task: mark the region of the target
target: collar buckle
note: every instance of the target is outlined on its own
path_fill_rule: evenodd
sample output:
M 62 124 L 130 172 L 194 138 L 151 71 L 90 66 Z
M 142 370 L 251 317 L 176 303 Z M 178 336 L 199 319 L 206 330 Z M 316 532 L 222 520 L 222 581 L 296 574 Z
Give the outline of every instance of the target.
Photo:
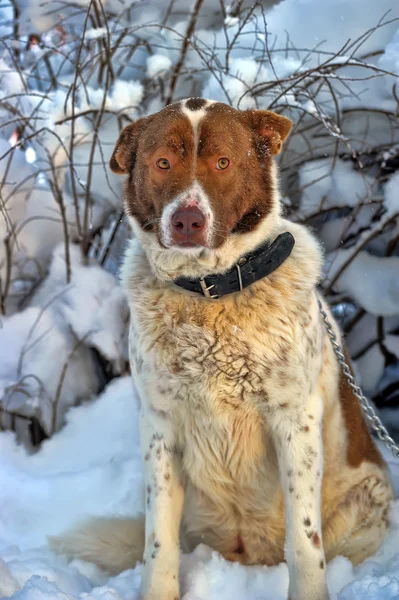
M 212 295 L 209 291 L 215 287 L 215 285 L 212 285 L 208 286 L 206 282 L 204 277 L 201 278 L 199 278 L 199 282 L 202 289 L 203 293 L 206 298 L 214 299 L 218 299 L 220 297 L 217 295 Z
M 237 262 L 235 266 L 237 270 L 239 286 L 240 291 L 243 291 L 243 284 L 241 271 L 240 264 L 241 260 L 238 262 Z

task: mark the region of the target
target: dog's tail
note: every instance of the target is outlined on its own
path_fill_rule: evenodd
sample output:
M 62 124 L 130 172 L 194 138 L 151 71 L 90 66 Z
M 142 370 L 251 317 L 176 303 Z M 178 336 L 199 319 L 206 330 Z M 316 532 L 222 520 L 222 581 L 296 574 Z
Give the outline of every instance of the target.
M 64 554 L 70 558 L 78 558 L 95 564 L 110 574 L 115 575 L 127 569 L 135 567 L 136 563 L 143 560 L 145 537 L 145 518 L 94 518 L 73 530 L 59 536 L 52 536 L 48 538 L 50 547 L 58 553 Z

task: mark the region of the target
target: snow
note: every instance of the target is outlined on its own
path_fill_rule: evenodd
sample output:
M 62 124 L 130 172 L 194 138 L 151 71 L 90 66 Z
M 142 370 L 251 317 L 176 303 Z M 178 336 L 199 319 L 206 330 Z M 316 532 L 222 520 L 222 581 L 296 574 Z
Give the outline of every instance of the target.
M 388 71 L 393 72 L 399 75 L 399 29 L 394 34 L 391 41 L 386 45 L 385 50 L 383 55 L 380 59 L 380 66 Z
M 385 187 L 385 200 L 384 205 L 387 212 L 390 216 L 397 215 L 399 214 L 399 171 L 390 178 Z
M 355 362 L 357 373 L 359 375 L 359 381 L 365 394 L 370 394 L 384 390 L 387 385 L 396 381 L 398 376 L 397 369 L 397 365 L 392 365 L 392 368 L 385 368 L 385 358 L 378 343 L 376 343 Z M 390 335 L 387 331 L 387 324 L 385 324 L 387 334 L 384 340 L 384 347 L 395 356 L 399 356 L 399 337 L 395 335 Z M 384 420 L 392 426 L 392 419 L 384 418 Z
M 7 96 L 7 94 L 17 94 L 23 90 L 23 81 L 18 73 L 6 63 L 4 59 L 0 59 L 0 81 L 1 85 L 0 90 L 0 98 L 3 98 Z
M 359 252 L 340 276 L 334 286 L 337 291 L 348 294 L 370 314 L 378 316 L 393 316 L 399 314 L 399 257 L 382 257 L 374 256 L 366 252 Z M 353 255 L 353 249 L 338 251 L 329 256 L 328 265 L 326 269 L 330 280 L 334 277 L 340 269 Z
M 13 231 L 11 238 L 12 260 L 10 295 L 7 304 L 7 311 L 10 315 L 20 299 L 20 288 L 26 292 L 33 288 L 34 284 L 45 274 L 52 255 L 53 250 L 64 238 L 64 227 L 59 214 L 59 208 L 53 193 L 47 185 L 41 185 L 36 178 L 37 170 L 34 165 L 30 166 L 20 150 L 16 150 L 9 156 L 12 160 L 7 179 L 9 183 L 3 187 L 5 202 L 8 208 L 7 219 L 0 218 L 0 237 L 5 236 L 7 232 Z M 69 224 L 69 234 L 72 238 L 76 232 L 74 224 L 74 206 L 71 198 L 65 191 L 64 198 L 66 219 Z M 8 265 L 4 255 L 0 255 L 0 276 L 5 277 Z M 7 160 L 0 164 L 0 177 L 2 170 L 2 165 L 6 166 Z M 0 139 L 0 153 L 3 146 Z M 17 300 L 13 301 L 13 294 Z
M 94 264 L 85 266 L 80 263 L 80 250 L 71 245 L 71 281 L 67 285 L 65 255 L 63 245 L 55 248 L 49 275 L 34 297 L 29 308 L 4 319 L 0 331 L 0 394 L 5 409 L 26 416 L 36 415 L 46 434 L 51 434 L 61 426 L 67 409 L 85 397 L 89 389 L 93 395 L 98 391 L 99 383 L 90 348 L 94 348 L 110 362 L 116 375 L 124 371 L 127 358 L 126 324 L 128 317 L 126 302 L 121 289 L 113 276 Z M 27 431 L 19 431 L 22 439 L 27 440 Z M 6 425 L 6 415 L 0 424 Z
M 239 21 L 238 17 L 228 16 L 227 16 L 224 21 L 225 26 L 228 27 L 232 27 L 236 26 L 239 22 Z
M 203 92 L 203 96 L 217 101 L 230 103 L 242 109 L 255 107 L 255 101 L 249 91 L 257 82 L 265 82 L 273 80 L 277 78 L 283 78 L 297 71 L 301 66 L 301 61 L 292 57 L 286 58 L 278 56 L 273 60 L 273 67 L 255 61 L 252 56 L 237 56 L 232 52 L 232 57 L 229 63 L 229 73 L 218 73 L 217 77 L 210 75 L 208 81 L 205 85 Z M 286 101 L 290 101 L 293 106 L 296 102 L 294 96 L 285 95 Z
M 139 600 L 142 565 L 111 578 L 92 565 L 76 560 L 69 563 L 62 557 L 54 555 L 46 546 L 46 538 L 69 529 L 87 516 L 135 516 L 143 513 L 144 495 L 138 424 L 139 418 L 139 403 L 130 377 L 121 377 L 111 382 L 95 402 L 89 401 L 68 412 L 66 426 L 43 445 L 36 454 L 30 454 L 18 445 L 12 433 L 0 433 L 0 581 L 0 597 L 18 600 L 44 600 L 58 598 L 65 600 L 88 600 L 100 598 L 108 600 Z M 271 568 L 261 566 L 247 567 L 226 562 L 208 547 L 201 545 L 192 554 L 182 556 L 182 576 L 183 600 L 286 600 L 288 575 L 285 563 Z M 399 549 L 397 543 L 399 532 L 399 504 L 397 500 L 392 519 L 392 526 L 380 552 L 355 568 L 346 558 L 338 557 L 329 564 L 327 574 L 332 600 L 383 599 L 397 597 L 399 574 Z M 392 472 L 399 487 L 399 465 L 392 462 Z
M 301 212 L 302 216 L 308 216 L 321 210 L 325 210 L 332 207 L 355 206 L 366 201 L 370 197 L 371 183 L 371 178 L 358 171 L 355 171 L 351 162 L 338 159 L 333 166 L 333 160 L 329 158 L 307 162 L 300 170 L 299 175 L 300 188 L 302 189 Z
M 96 393 L 97 386 L 93 364 L 88 351 L 78 348 L 72 353 L 76 342 L 58 329 L 56 320 L 51 312 L 47 311 L 42 313 L 39 309 L 31 307 L 20 313 L 5 319 L 0 334 L 1 357 L 0 378 L 0 394 L 3 399 L 4 408 L 9 411 L 27 416 L 36 415 L 47 434 L 52 434 L 53 428 L 61 426 L 63 414 L 70 403 L 74 403 L 83 397 L 88 387 Z M 67 363 L 68 367 L 59 398 L 57 407 L 58 387 L 62 378 L 63 368 Z M 2 425 L 7 425 L 6 416 L 2 418 Z M 52 368 L 47 368 L 50 363 Z
M 108 32 L 107 28 L 105 27 L 99 27 L 97 28 L 87 29 L 85 33 L 85 39 L 88 40 L 97 39 L 102 38 L 107 36 Z
M 58 90 L 47 95 L 40 95 L 33 98 L 29 97 L 30 105 L 28 114 L 36 114 L 41 125 L 43 124 L 45 128 L 42 134 L 33 139 L 34 147 L 38 154 L 39 160 L 49 164 L 53 164 L 56 168 L 57 178 L 61 187 L 64 179 L 64 170 L 60 168 L 65 165 L 68 159 L 68 153 L 72 135 L 76 146 L 90 140 L 90 129 L 87 123 L 81 118 L 77 118 L 72 129 L 72 122 L 69 118 L 73 114 L 72 105 L 72 97 L 63 90 Z M 74 113 L 77 114 L 79 110 L 75 109 Z
M 97 349 L 115 368 L 115 373 L 120 373 L 127 358 L 126 351 L 126 332 L 128 320 L 128 311 L 126 299 L 115 277 L 103 269 L 92 260 L 84 265 L 79 247 L 71 245 L 70 250 L 71 274 L 70 282 L 66 284 L 66 264 L 64 247 L 61 245 L 55 248 L 49 274 L 47 278 L 32 299 L 32 305 L 51 310 L 56 314 L 59 325 L 65 332 L 71 328 L 78 340 L 84 340 L 86 344 Z
M 22 218 L 25 209 L 24 202 L 27 196 L 29 196 L 34 184 L 34 177 L 35 169 L 27 163 L 24 153 L 17 147 L 11 154 L 9 142 L 0 138 L 0 156 L 6 155 L 4 159 L 0 161 L 0 179 L 3 183 L 1 191 L 2 206 L 7 211 L 7 218 L 3 218 L 3 213 L 0 222 L 0 236 L 3 237 L 12 227 L 12 225 Z
M 147 59 L 147 73 L 148 77 L 152 78 L 163 74 L 170 69 L 172 65 L 172 61 L 168 56 L 160 54 L 154 54 Z
M 108 169 L 107 163 L 110 153 L 110 149 L 114 144 L 119 134 L 117 124 L 114 119 L 105 119 L 103 126 L 95 143 L 93 161 L 89 167 L 87 157 L 92 145 L 92 137 L 86 137 L 81 144 L 75 146 L 74 150 L 75 168 L 72 175 L 69 167 L 65 172 L 65 191 L 72 196 L 72 177 L 74 180 L 78 195 L 80 214 L 83 216 L 86 202 L 87 182 L 90 171 L 91 173 L 90 198 L 89 216 L 90 220 L 90 229 L 97 229 L 103 224 L 111 212 L 121 209 L 121 202 L 122 180 Z M 100 90 L 101 98 L 104 93 Z
M 322 47 L 324 51 L 334 52 L 345 44 L 348 39 L 355 40 L 367 30 L 373 28 L 387 11 L 391 11 L 393 7 L 392 0 L 382 0 L 377 3 L 369 2 L 365 11 L 364 0 L 353 0 L 349 3 L 344 0 L 325 0 L 321 3 L 311 0 L 286 0 L 272 7 L 268 16 L 268 30 L 272 36 L 281 36 L 281 42 L 285 42 L 284 32 L 288 30 L 293 46 L 300 48 L 312 48 L 325 39 Z M 393 23 L 388 27 L 377 30 L 374 35 L 370 36 L 361 50 L 362 54 L 371 53 L 386 45 L 397 28 L 397 24 Z M 299 14 L 303 26 L 297 27 Z M 333 26 L 334 35 L 330 34 Z M 359 14 L 363 15 L 361 20 Z
M 143 97 L 144 91 L 142 84 L 140 82 L 132 81 L 127 81 L 117 80 L 114 84 L 109 99 L 106 103 L 106 108 L 117 113 L 124 113 L 135 118 L 136 114 L 136 110 L 140 103 Z

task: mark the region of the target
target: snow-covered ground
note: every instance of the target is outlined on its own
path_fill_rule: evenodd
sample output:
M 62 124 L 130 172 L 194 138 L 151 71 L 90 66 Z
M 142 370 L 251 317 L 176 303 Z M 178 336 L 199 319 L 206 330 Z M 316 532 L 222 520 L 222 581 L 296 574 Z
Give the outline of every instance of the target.
M 142 513 L 144 496 L 141 461 L 138 437 L 138 403 L 130 377 L 120 377 L 109 384 L 101 396 L 96 400 L 70 410 L 65 427 L 43 445 L 38 453 L 30 455 L 17 444 L 12 433 L 1 433 L 0 438 L 0 597 L 18 600 L 95 600 L 138 600 L 142 565 L 111 578 L 92 565 L 78 561 L 69 562 L 54 554 L 47 548 L 46 537 L 73 527 L 85 516 L 134 515 Z M 274 567 L 245 567 L 225 561 L 208 547 L 200 546 L 190 555 L 183 556 L 181 573 L 183 600 L 286 600 L 288 575 L 285 563 Z M 332 600 L 389 599 L 399 598 L 399 499 L 393 510 L 391 529 L 383 546 L 376 556 L 354 568 L 346 558 L 338 557 L 328 566 L 328 579 Z M 391 459 L 391 471 L 399 494 L 399 462 Z

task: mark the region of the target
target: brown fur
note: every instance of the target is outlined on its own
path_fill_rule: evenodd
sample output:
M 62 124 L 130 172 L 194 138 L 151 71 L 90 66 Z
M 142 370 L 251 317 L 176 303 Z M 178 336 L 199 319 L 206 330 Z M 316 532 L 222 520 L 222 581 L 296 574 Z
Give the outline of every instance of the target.
M 340 399 L 345 425 L 348 435 L 347 459 L 349 464 L 354 467 L 358 467 L 363 461 L 367 461 L 372 462 L 382 467 L 384 463 L 380 453 L 377 450 L 373 441 L 354 392 L 344 374 L 341 371 L 340 378 Z M 348 364 L 350 364 L 350 358 L 347 352 L 345 352 L 345 357 Z
M 136 218 L 144 230 L 158 232 L 158 223 L 164 207 L 181 191 L 185 189 L 196 179 L 211 198 L 218 230 L 213 247 L 219 247 L 230 232 L 249 232 L 270 212 L 270 200 L 273 182 L 270 172 L 272 156 L 278 152 L 291 127 L 291 122 L 286 118 L 267 111 L 248 111 L 241 113 L 222 104 L 216 103 L 208 107 L 206 117 L 201 125 L 198 153 L 195 163 L 195 170 L 192 169 L 194 148 L 191 124 L 187 116 L 180 111 L 180 105 L 172 105 L 164 109 L 161 114 L 142 119 L 124 129 L 118 141 L 110 163 L 112 170 L 129 175 L 125 191 L 126 197 L 125 204 L 127 213 Z M 158 170 L 153 166 L 160 157 L 168 159 L 174 167 L 169 173 Z M 214 167 L 219 156 L 227 156 L 232 163 L 226 171 L 217 171 Z M 202 106 L 202 99 L 192 99 L 188 106 Z M 156 143 L 157 138 L 163 140 L 162 146 Z M 263 166 L 259 170 L 259 161 Z

